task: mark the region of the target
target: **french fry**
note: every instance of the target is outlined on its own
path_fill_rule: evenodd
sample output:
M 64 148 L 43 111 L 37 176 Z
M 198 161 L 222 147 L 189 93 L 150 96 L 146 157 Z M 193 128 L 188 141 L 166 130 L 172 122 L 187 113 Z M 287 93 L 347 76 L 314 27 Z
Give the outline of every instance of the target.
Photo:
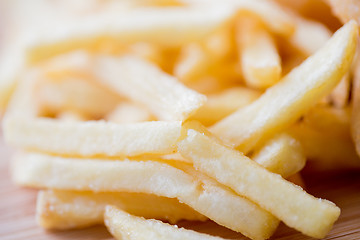
M 28 56 L 29 61 L 36 62 L 49 57 L 53 55 L 79 48 L 94 48 L 98 42 L 107 37 L 123 44 L 127 44 L 146 39 L 148 42 L 159 44 L 163 46 L 178 46 L 185 43 L 200 39 L 211 33 L 227 21 L 233 13 L 230 8 L 214 8 L 210 7 L 205 10 L 200 11 L 196 8 L 186 7 L 156 8 L 147 7 L 142 9 L 132 9 L 120 12 L 114 11 L 100 11 L 95 14 L 86 16 L 75 21 L 71 25 L 66 25 L 56 22 L 51 27 L 57 29 L 56 33 L 47 29 L 42 29 L 31 41 L 28 48 L 30 51 Z M 174 34 L 173 28 L 177 29 L 176 34 Z
M 38 68 L 26 74 L 26 79 L 18 86 L 3 122 L 4 132 L 4 137 L 8 143 L 17 146 L 27 149 L 32 149 L 52 153 L 80 156 L 107 155 L 110 156 L 130 156 L 148 153 L 160 154 L 168 154 L 176 151 L 176 143 L 181 133 L 181 121 L 166 122 L 162 121 L 144 122 L 128 124 L 119 124 L 102 121 L 70 122 L 63 122 L 53 119 L 37 117 L 38 107 L 34 102 L 35 97 L 34 95 L 33 86 L 39 76 Z
M 340 81 L 342 77 L 349 69 L 355 52 L 357 41 L 357 25 L 353 20 L 339 30 L 334 35 L 323 48 L 310 57 L 298 67 L 294 69 L 277 84 L 270 88 L 256 101 L 244 108 L 242 108 L 212 126 L 210 130 L 228 144 L 235 146 L 245 153 L 249 152 L 252 148 L 262 140 L 268 138 L 276 132 L 281 130 L 293 123 L 315 103 L 323 97 L 330 93 L 333 87 Z M 231 126 L 237 126 L 235 129 Z
M 159 154 L 168 154 L 176 151 L 176 143 L 181 131 L 181 122 L 167 122 L 163 121 L 143 122 L 128 124 L 118 124 L 109 122 L 101 121 L 71 122 L 63 122 L 45 118 L 37 118 L 19 119 L 18 116 L 7 116 L 4 120 L 4 135 L 8 144 L 24 148 L 51 153 L 78 156 L 92 156 L 96 155 L 117 156 L 134 156 L 148 153 Z
M 251 156 L 253 160 L 258 163 L 271 172 L 279 174 L 284 178 L 286 178 L 298 172 L 305 166 L 306 158 L 304 151 L 300 143 L 295 139 L 288 134 L 284 133 L 276 136 L 268 141 Z
M 204 125 L 208 126 L 213 124 L 232 113 L 238 109 L 244 107 L 257 99 L 261 94 L 259 91 L 254 90 L 242 87 L 234 87 L 225 90 L 219 93 L 213 94 L 207 96 L 207 101 L 190 119 L 199 121 Z
M 47 229 L 58 229 L 64 230 L 68 229 L 81 228 L 103 223 L 103 217 L 105 206 L 109 204 L 116 206 L 132 214 L 139 216 L 143 216 L 146 218 L 152 218 L 166 220 L 174 224 L 180 220 L 184 219 L 188 220 L 203 221 L 207 218 L 198 213 L 186 205 L 179 203 L 177 199 L 154 196 L 156 195 L 139 193 L 119 192 L 118 193 L 112 192 L 101 193 L 72 191 L 46 190 L 42 190 L 38 193 L 36 211 L 36 218 L 39 225 Z
M 164 197 L 175 198 L 212 220 L 221 225 L 243 234 L 253 239 L 266 239 L 270 237 L 280 222 L 270 214 L 245 198 L 238 196 L 232 191 L 213 180 L 197 172 L 189 165 L 181 162 L 157 161 L 112 160 L 98 159 L 81 159 L 56 157 L 48 155 L 33 153 L 23 153 L 15 157 L 12 168 L 14 181 L 18 184 L 26 186 L 67 190 L 74 190 L 102 192 L 106 191 L 115 192 L 135 192 L 151 194 Z
M 130 56 L 124 56 L 119 58 L 108 56 L 95 58 L 95 75 L 100 81 L 116 91 L 120 94 L 142 104 L 147 107 L 161 120 L 181 121 L 186 119 L 205 103 L 206 97 L 184 86 L 173 77 L 161 71 L 158 67 L 138 58 Z
M 289 38 L 290 43 L 298 49 L 307 56 L 309 56 L 313 54 L 323 46 L 331 37 L 331 31 L 322 24 L 321 23 L 306 19 L 294 14 L 293 16 L 296 23 L 296 27 L 293 35 Z M 308 41 L 308 36 L 312 36 L 312 41 Z
M 145 218 L 134 216 L 124 211 L 119 209 L 114 206 L 108 205 L 105 209 L 104 217 L 105 221 L 105 224 L 110 232 L 116 239 L 139 240 L 141 239 L 158 240 L 176 239 L 181 240 L 185 239 L 194 240 L 220 240 L 224 238 L 211 236 L 203 233 L 199 233 L 191 230 L 187 230 L 183 228 L 179 228 L 176 226 L 170 225 L 157 220 L 151 219 L 146 220 Z
M 236 37 L 239 57 L 242 70 L 246 84 L 251 87 L 262 89 L 268 88 L 280 80 L 281 74 L 281 60 L 274 41 L 262 23 L 254 17 L 250 16 L 244 16 L 237 19 L 236 33 Z
M 340 209 L 334 204 L 326 200 L 318 199 L 308 194 L 299 187 L 285 180 L 278 175 L 268 171 L 239 152 L 226 147 L 218 143 L 212 139 L 194 130 L 190 129 L 186 138 L 178 143 L 178 150 L 183 156 L 192 160 L 196 168 L 232 189 L 240 195 L 244 196 L 255 202 L 281 220 L 287 225 L 296 229 L 309 236 L 320 238 L 325 237 L 340 214 Z

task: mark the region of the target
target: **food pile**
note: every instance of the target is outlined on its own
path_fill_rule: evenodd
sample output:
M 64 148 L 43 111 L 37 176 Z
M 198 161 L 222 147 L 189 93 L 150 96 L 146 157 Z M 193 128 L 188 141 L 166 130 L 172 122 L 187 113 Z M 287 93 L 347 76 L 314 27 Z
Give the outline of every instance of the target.
M 252 239 L 269 239 L 275 231 L 280 221 L 310 237 L 324 238 L 340 215 L 340 209 L 332 202 L 312 196 L 304 191 L 300 172 L 305 166 L 310 171 L 359 168 L 360 162 L 356 149 L 360 152 L 359 72 L 356 57 L 358 35 L 357 14 L 346 12 L 357 2 L 334 0 L 328 2 L 318 1 L 213 0 L 59 1 L 32 0 L 25 2 L 8 0 L 8 27 L 4 30 L 0 60 L 0 105 L 3 112 L 3 131 L 6 142 L 18 149 L 13 157 L 11 170 L 14 181 L 21 186 L 39 188 L 36 215 L 39 225 L 47 229 L 63 230 L 86 227 L 104 223 L 116 239 L 222 239 L 218 237 L 180 228 L 175 225 L 179 220 L 200 221 L 210 220 Z M 313 12 L 322 12 L 322 17 L 315 18 Z

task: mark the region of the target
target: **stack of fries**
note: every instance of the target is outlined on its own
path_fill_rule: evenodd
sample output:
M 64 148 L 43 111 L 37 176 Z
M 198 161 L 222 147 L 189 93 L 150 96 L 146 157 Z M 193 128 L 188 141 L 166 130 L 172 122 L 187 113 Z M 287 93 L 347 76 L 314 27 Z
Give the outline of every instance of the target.
M 328 4 L 317 5 L 311 1 L 217 0 L 55 1 L 34 0 L 25 2 L 19 0 L 6 2 L 12 17 L 11 30 L 5 29 L 0 61 L 0 105 L 4 113 L 3 124 L 4 136 L 8 144 L 17 147 L 12 164 L 13 179 L 17 184 L 41 189 L 38 195 L 36 217 L 40 226 L 49 229 L 73 229 L 104 223 L 116 239 L 221 239 L 164 223 L 158 219 L 174 224 L 180 220 L 203 221 L 208 219 L 252 239 L 269 239 L 281 221 L 306 235 L 317 238 L 324 238 L 340 215 L 340 209 L 332 202 L 314 197 L 303 190 L 300 172 L 306 164 L 309 169 L 320 171 L 359 167 L 360 138 L 358 81 L 360 69 L 354 60 L 357 44 L 358 26 L 353 16 L 338 7 L 351 3 L 335 0 L 329 1 L 344 22 L 343 27 L 334 16 L 318 20 L 308 18 L 300 6 L 311 5 L 317 11 L 330 11 Z

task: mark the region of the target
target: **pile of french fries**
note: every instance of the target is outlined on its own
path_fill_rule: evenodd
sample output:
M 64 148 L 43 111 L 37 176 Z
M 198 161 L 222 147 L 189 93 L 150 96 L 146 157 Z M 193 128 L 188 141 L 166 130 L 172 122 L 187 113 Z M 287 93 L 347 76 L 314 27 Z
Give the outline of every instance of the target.
M 331 0 L 317 5 L 313 1 L 217 0 L 55 1 L 33 0 L 25 3 L 20 1 L 6 1 L 11 17 L 4 35 L 0 60 L 0 105 L 3 112 L 3 131 L 6 142 L 16 148 L 11 167 L 13 179 L 17 184 L 41 189 L 38 194 L 36 216 L 39 225 L 45 228 L 62 230 L 86 227 L 104 223 L 116 239 L 222 239 L 174 226 L 179 220 L 200 221 L 210 220 L 252 239 L 269 239 L 275 231 L 280 221 L 308 236 L 324 238 L 340 215 L 340 209 L 332 202 L 312 196 L 304 191 L 300 172 L 305 166 L 312 171 L 359 168 L 360 162 L 356 149 L 360 152 L 359 71 L 356 59 L 358 28 L 356 17 L 347 12 L 352 1 Z M 321 12 L 333 10 L 339 18 L 327 16 L 321 19 L 308 18 L 306 9 Z

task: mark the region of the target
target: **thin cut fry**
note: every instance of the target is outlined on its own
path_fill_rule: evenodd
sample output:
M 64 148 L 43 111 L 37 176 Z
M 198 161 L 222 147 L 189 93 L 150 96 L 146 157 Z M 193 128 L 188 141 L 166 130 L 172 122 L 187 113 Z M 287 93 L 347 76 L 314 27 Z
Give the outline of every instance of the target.
M 281 60 L 274 41 L 261 22 L 253 16 L 245 16 L 238 19 L 236 29 L 236 37 L 240 61 L 246 84 L 251 87 L 262 89 L 268 88 L 280 80 L 281 74 Z
M 53 153 L 72 155 L 88 156 L 97 155 L 120 156 L 131 156 L 149 153 L 166 154 L 172 153 L 176 151 L 176 144 L 181 132 L 181 121 L 166 122 L 162 121 L 144 122 L 128 124 L 119 124 L 102 121 L 70 122 L 63 122 L 48 118 L 37 117 L 37 106 L 34 102 L 35 97 L 34 95 L 33 86 L 39 76 L 38 70 L 29 73 L 24 80 L 18 87 L 15 93 L 3 122 L 4 136 L 8 143 L 19 147 Z
M 331 89 L 339 82 L 344 74 L 349 70 L 355 51 L 357 42 L 358 28 L 355 21 L 351 21 L 335 33 L 325 46 L 312 56 L 310 57 L 298 67 L 294 69 L 277 84 L 269 89 L 256 101 L 244 108 L 240 109 L 217 123 L 210 128 L 213 133 L 218 136 L 227 143 L 237 147 L 245 153 L 249 152 L 260 140 L 268 138 L 277 131 L 282 130 L 298 119 L 307 110 L 315 103 L 323 97 L 330 93 Z
M 300 143 L 295 139 L 288 134 L 283 133 L 276 136 L 268 141 L 257 151 L 253 154 L 252 159 L 264 167 L 271 172 L 279 174 L 284 178 L 286 178 L 298 172 L 305 166 L 306 158 L 305 154 Z
M 179 228 L 176 226 L 170 225 L 157 220 L 151 219 L 146 220 L 145 218 L 133 216 L 128 213 L 113 206 L 108 205 L 105 209 L 104 217 L 105 221 L 105 224 L 110 232 L 116 239 L 121 240 L 139 240 L 143 239 L 154 240 L 166 240 L 171 239 L 178 240 L 182 240 L 186 239 L 191 240 L 221 240 L 222 238 L 218 237 L 214 237 L 203 233 L 199 233 L 191 230 L 187 230 L 183 228 Z
M 178 121 L 185 120 L 206 102 L 206 97 L 184 86 L 173 77 L 163 72 L 159 68 L 152 64 L 135 57 L 129 56 L 118 57 L 104 56 L 95 59 L 95 76 L 102 82 L 122 95 L 127 97 L 146 106 L 157 116 L 159 120 L 167 120 Z
M 161 121 L 143 122 L 128 124 L 118 124 L 109 122 L 101 121 L 71 122 L 63 122 L 45 118 L 30 118 L 26 119 L 15 116 L 7 116 L 4 120 L 4 132 L 7 143 L 16 146 L 28 149 L 42 151 L 50 153 L 80 156 L 92 156 L 96 155 L 117 156 L 132 156 L 149 153 L 160 154 L 168 154 L 176 151 L 176 142 L 180 136 L 181 128 L 181 122 L 167 122 Z
M 331 38 L 331 31 L 322 24 L 311 20 L 308 20 L 294 14 L 294 18 L 296 23 L 295 33 L 291 36 L 289 41 L 297 48 L 307 56 L 314 54 L 318 50 Z M 309 41 L 309 36 L 311 36 L 311 41 Z
M 209 7 L 205 9 L 201 9 L 194 7 L 181 7 L 161 8 L 148 7 L 140 9 L 132 9 L 125 11 L 99 11 L 95 14 L 78 18 L 70 24 L 66 24 L 56 21 L 51 25 L 44 29 L 42 29 L 30 39 L 27 46 L 30 50 L 28 57 L 32 63 L 49 57 L 53 55 L 73 50 L 73 49 L 82 48 L 92 49 L 101 41 L 108 38 L 118 43 L 125 44 L 146 40 L 151 43 L 155 43 L 164 46 L 179 46 L 182 44 L 203 38 L 214 31 L 228 20 L 234 13 L 231 9 L 222 7 L 219 8 Z M 58 31 L 51 31 L 55 28 Z
M 100 193 L 73 191 L 43 190 L 38 193 L 37 201 L 36 218 L 39 225 L 48 229 L 61 229 L 61 230 L 85 227 L 103 223 L 103 217 L 105 206 L 109 204 L 116 206 L 132 214 L 139 216 L 143 216 L 146 218 L 152 218 L 166 220 L 172 223 L 175 223 L 182 219 L 200 221 L 206 220 L 206 218 L 189 207 L 172 198 L 159 197 L 151 194 L 135 193 L 122 192 L 116 193 L 114 192 Z
M 340 214 L 340 209 L 334 204 L 326 200 L 318 199 L 308 194 L 299 187 L 285 180 L 278 175 L 268 171 L 239 152 L 226 147 L 218 143 L 212 139 L 194 130 L 189 129 L 187 138 L 178 143 L 178 150 L 183 156 L 192 160 L 196 168 L 214 178 L 221 183 L 229 187 L 239 194 L 244 196 L 255 202 L 281 220 L 287 225 L 296 229 L 307 235 L 318 238 L 323 238 L 330 230 Z
M 219 93 L 213 94 L 207 96 L 207 101 L 190 119 L 201 121 L 200 122 L 205 125 L 208 126 L 213 124 L 232 113 L 238 109 L 244 107 L 249 104 L 256 100 L 261 94 L 261 92 L 247 88 L 241 87 L 234 87 L 225 90 Z
M 175 167 L 168 165 L 169 161 L 158 162 L 149 160 L 145 161 L 123 160 L 87 159 L 64 158 L 34 153 L 23 153 L 14 157 L 13 176 L 16 183 L 27 186 L 68 190 L 74 190 L 102 192 L 106 191 L 115 192 L 136 192 L 152 194 L 163 197 L 176 198 L 210 219 L 221 225 L 243 234 L 253 239 L 268 239 L 275 230 L 279 222 L 276 218 L 250 201 L 237 195 L 232 191 L 213 180 L 197 172 L 189 165 L 179 162 L 174 162 Z

